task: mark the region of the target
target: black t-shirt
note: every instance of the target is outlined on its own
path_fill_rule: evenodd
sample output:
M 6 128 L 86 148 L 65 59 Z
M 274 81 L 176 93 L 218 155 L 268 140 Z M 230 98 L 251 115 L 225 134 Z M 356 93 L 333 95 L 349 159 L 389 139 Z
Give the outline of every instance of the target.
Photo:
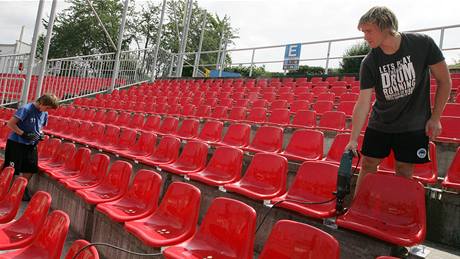
M 396 133 L 420 130 L 425 129 L 426 121 L 431 117 L 430 98 L 430 78 L 429 65 L 433 65 L 444 60 L 443 54 L 432 38 L 426 35 L 415 33 L 401 33 L 401 42 L 400 47 L 394 54 L 390 55 L 385 54 L 379 47 L 371 50 L 366 57 L 362 61 L 360 73 L 360 90 L 374 88 L 376 95 L 376 100 L 373 106 L 368 125 L 371 128 L 380 131 L 390 133 Z

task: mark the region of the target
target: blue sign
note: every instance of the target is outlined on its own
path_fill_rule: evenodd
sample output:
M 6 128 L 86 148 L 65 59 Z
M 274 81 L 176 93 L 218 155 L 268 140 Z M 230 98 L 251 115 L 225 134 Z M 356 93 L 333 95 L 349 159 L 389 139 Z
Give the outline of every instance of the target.
M 301 44 L 299 43 L 297 44 L 292 44 L 286 45 L 284 58 L 283 69 L 284 70 L 297 70 L 299 67 L 299 62 L 301 50 Z

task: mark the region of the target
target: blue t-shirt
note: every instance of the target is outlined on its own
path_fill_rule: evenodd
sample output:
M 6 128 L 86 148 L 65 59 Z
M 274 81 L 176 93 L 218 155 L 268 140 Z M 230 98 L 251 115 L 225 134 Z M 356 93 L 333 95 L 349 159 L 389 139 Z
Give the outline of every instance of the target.
M 23 106 L 18 109 L 14 116 L 20 121 L 17 124 L 18 127 L 25 132 L 34 132 L 38 134 L 42 133 L 42 128 L 47 124 L 48 118 L 48 112 L 41 112 L 32 102 Z M 14 132 L 9 136 L 10 140 L 24 144 L 29 145 L 34 145 L 38 140 L 34 142 L 25 140 L 25 139 Z

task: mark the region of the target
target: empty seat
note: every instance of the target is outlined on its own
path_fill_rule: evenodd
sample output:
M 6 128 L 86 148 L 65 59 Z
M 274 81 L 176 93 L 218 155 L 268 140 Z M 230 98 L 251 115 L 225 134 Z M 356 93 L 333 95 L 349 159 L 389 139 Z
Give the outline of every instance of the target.
M 161 118 L 159 115 L 150 115 L 152 116 L 148 116 L 146 120 L 144 125 L 141 130 L 144 132 L 156 132 L 160 128 Z
M 275 100 L 277 101 L 273 101 L 270 105 L 270 109 L 272 110 L 277 109 L 284 109 L 288 108 L 288 105 L 287 100 Z
M 458 125 L 460 125 L 460 117 L 443 116 L 442 115 L 440 120 L 443 127 L 442 130 L 441 134 L 436 138 L 436 141 L 452 143 L 460 143 L 460 130 L 458 129 Z
M 141 132 L 140 136 L 139 137 L 135 143 L 128 149 L 122 150 L 117 152 L 121 156 L 138 161 L 138 160 L 150 155 L 154 152 L 154 150 L 157 138 L 157 135 L 153 133 L 149 132 Z
M 273 109 L 271 110 L 269 118 L 267 124 L 281 126 L 285 127 L 286 126 L 289 124 L 290 124 L 290 114 L 289 110 L 285 108 L 280 108 L 282 109 Z
M 253 258 L 254 237 L 254 233 L 256 225 L 256 213 L 254 209 L 242 202 L 226 198 L 220 197 L 214 200 L 207 211 L 197 232 L 191 239 L 181 244 L 167 248 L 163 253 L 164 258 L 207 258 L 238 259 L 248 259 Z
M 260 200 L 265 200 L 272 199 L 285 193 L 286 191 L 287 165 L 287 159 L 279 155 L 268 153 L 256 153 L 254 156 L 243 177 L 237 182 L 229 184 L 225 184 L 224 186 L 226 190 L 238 193 L 253 199 Z
M 174 134 L 177 130 L 179 119 L 174 117 L 165 117 L 162 122 L 160 127 L 157 132 L 158 133 L 164 135 L 170 134 Z
M 25 210 L 23 215 L 18 219 L 10 223 L 1 225 L 0 228 L 0 250 L 7 250 L 21 248 L 31 243 L 37 236 L 44 223 L 51 204 L 51 197 L 48 193 L 41 191 L 37 191 L 32 197 Z M 27 183 L 26 178 L 17 178 L 18 179 L 23 179 L 20 181 Z
M 180 140 L 176 137 L 172 136 L 164 136 L 162 138 L 152 154 L 143 158 L 139 157 L 137 158 L 143 163 L 152 166 L 158 166 L 164 164 L 168 164 L 173 162 L 177 160 L 179 153 L 179 151 L 181 144 Z
M 90 244 L 88 241 L 81 239 L 74 241 L 68 251 L 65 257 L 65 259 L 99 259 L 99 255 L 95 247 L 89 247 L 82 251 L 78 256 L 79 257 L 75 257 L 78 252 L 84 247 L 85 247 Z
M 334 102 L 335 98 L 335 94 L 333 93 L 322 93 L 318 95 L 317 100 L 318 101 L 329 101 Z
M 128 188 L 129 180 L 131 175 L 132 169 L 132 165 L 124 161 L 116 161 L 112 164 L 108 173 L 99 185 L 90 188 L 77 190 L 75 193 L 85 200 L 88 204 L 97 204 L 103 202 L 109 202 L 118 199 L 124 195 Z
M 445 187 L 453 188 L 459 190 L 460 190 L 460 148 L 457 149 L 457 150 L 454 158 L 448 169 L 446 176 L 442 184 Z
M 114 221 L 118 222 L 122 222 L 139 219 L 151 214 L 157 207 L 162 180 L 160 175 L 156 172 L 144 169 L 140 169 L 136 174 L 132 184 L 126 193 L 120 199 L 110 202 L 98 204 L 96 208 L 105 214 Z
M 283 144 L 283 128 L 271 126 L 262 126 L 257 130 L 253 140 L 249 146 L 244 149 L 253 152 L 280 152 L 282 148 Z
M 279 202 L 276 206 L 295 211 L 307 216 L 315 218 L 326 218 L 334 216 L 336 213 L 336 204 L 333 193 L 337 190 L 337 179 L 338 165 L 334 165 L 323 161 L 307 161 L 301 165 L 297 172 L 291 187 L 285 195 L 272 199 L 271 203 L 275 204 Z M 322 204 L 304 204 L 301 202 L 327 202 Z
M 290 111 L 292 114 L 296 114 L 298 111 L 305 110 L 310 110 L 310 102 L 305 100 L 295 100 L 297 101 L 293 101 L 290 106 Z
M 0 201 L 0 224 L 9 222 L 15 218 L 21 204 L 21 202 L 25 189 L 27 185 L 27 179 L 22 177 L 16 177 L 10 189 L 9 182 L 8 184 L 3 192 L 5 193 L 4 197 Z M 12 173 L 11 169 L 1 173 L 7 174 Z M 5 169 L 11 168 L 10 166 Z M 0 239 L 1 242 L 1 236 Z
M 67 156 L 63 167 L 55 168 L 47 170 L 47 174 L 56 179 L 67 178 L 75 177 L 79 174 L 84 162 L 89 160 L 91 155 L 91 150 L 87 148 L 81 147 L 71 156 Z
M 342 156 L 345 150 L 345 148 L 349 141 L 351 134 L 347 133 L 341 133 L 336 135 L 327 154 L 326 158 L 323 159 L 326 161 L 332 163 L 339 164 Z M 361 150 L 363 139 L 363 135 L 358 136 L 358 146 L 357 150 Z M 358 161 L 358 157 L 354 157 L 352 162 L 353 166 L 354 167 Z
M 223 123 L 224 122 L 219 121 L 215 121 L 209 120 L 205 122 L 201 131 L 197 138 L 199 140 L 207 143 L 210 144 L 220 141 L 222 137 Z
M 206 165 L 206 163 L 209 146 L 205 143 L 197 141 L 191 141 L 186 143 L 180 155 L 177 160 L 172 163 L 159 165 L 160 168 L 169 172 L 177 174 L 187 174 L 197 172 L 203 169 Z
M 246 110 L 245 106 L 243 107 L 239 107 L 235 105 L 230 111 L 230 113 L 228 117 L 227 121 L 241 121 L 245 119 L 246 117 Z
M 107 125 L 105 129 L 104 136 L 103 134 L 102 138 L 97 140 L 96 143 L 91 143 L 90 145 L 100 150 L 105 150 L 111 152 L 118 142 L 120 133 L 120 128 L 116 126 L 111 125 Z
M 157 210 L 150 215 L 140 219 L 132 221 L 127 221 L 124 226 L 126 230 L 138 238 L 146 245 L 154 247 L 161 247 L 174 245 L 187 240 L 192 237 L 195 233 L 200 207 L 200 198 L 201 194 L 199 189 L 189 184 L 181 182 L 172 182 L 169 186 Z
M 14 173 L 14 167 L 8 166 L 7 166 L 1 171 L 0 178 L 0 202 L 4 198 L 10 188 L 11 183 Z
M 347 118 L 351 118 L 351 117 L 353 113 L 354 107 L 356 103 L 355 101 L 341 101 L 338 106 L 337 111 L 339 111 L 344 112 L 347 117 Z
M 281 154 L 289 160 L 297 161 L 316 160 L 322 159 L 323 155 L 324 139 L 324 135 L 322 132 L 315 130 L 300 130 L 300 129 L 293 132 L 290 140 L 286 148 Z
M 340 259 L 340 248 L 337 240 L 329 234 L 319 229 L 309 225 L 289 220 L 280 220 L 274 225 L 259 257 L 259 259 L 276 259 L 307 258 L 317 258 Z
M 180 138 L 189 140 L 190 139 L 196 138 L 198 134 L 198 130 L 200 122 L 196 119 L 190 119 L 192 118 L 188 119 L 184 119 L 182 122 L 181 127 L 180 127 L 175 135 Z
M 321 130 L 333 131 L 337 131 L 339 132 L 345 130 L 346 120 L 346 116 L 344 112 L 338 111 L 327 111 L 322 115 L 317 128 Z
M 456 103 L 447 103 L 444 110 L 442 114 L 442 116 L 449 116 L 456 117 L 460 117 L 460 104 Z
M 57 148 L 53 154 L 53 155 L 52 159 L 44 161 L 40 161 L 38 166 L 40 170 L 47 172 L 57 168 L 63 168 L 65 164 L 66 160 L 67 160 L 73 157 L 74 153 L 76 152 L 74 144 L 67 142 L 65 142 L 60 144 L 61 145 Z
M 80 189 L 89 188 L 99 185 L 106 174 L 110 160 L 108 156 L 104 154 L 94 154 L 89 161 L 85 161 L 82 167 L 78 176 L 70 178 L 62 178 L 58 181 L 65 185 L 68 189 L 72 190 L 76 190 Z
M 260 107 L 256 107 L 251 109 L 245 121 L 251 123 L 262 123 L 266 121 L 266 114 L 267 112 L 265 108 Z
M 324 113 L 328 111 L 332 111 L 333 109 L 333 102 L 329 101 L 319 101 L 312 105 L 313 110 L 316 111 L 317 115 L 321 116 Z
M 196 110 L 195 105 L 191 104 L 185 104 L 187 105 L 183 105 L 182 111 L 181 115 L 184 117 L 191 117 L 195 115 Z
M 235 124 L 231 124 L 228 128 L 226 133 L 221 141 L 215 144 L 222 145 L 226 145 L 241 148 L 248 146 L 250 141 L 251 126 L 248 124 L 242 123 L 239 123 Z
M 227 111 L 228 113 L 228 108 L 225 106 L 218 106 L 214 108 L 211 114 L 208 118 L 215 119 L 217 119 L 226 120 L 228 116 Z
M 316 126 L 316 113 L 315 111 L 305 110 L 300 110 L 295 113 L 292 123 L 289 126 L 296 128 L 315 128 Z
M 240 179 L 243 162 L 243 151 L 232 147 L 222 146 L 216 148 L 212 157 L 206 167 L 202 170 L 196 173 L 188 174 L 188 178 L 195 180 L 214 186 L 221 186 L 228 183 L 234 182 Z
M 363 180 L 353 201 L 348 211 L 343 215 L 337 218 L 337 226 L 357 231 L 399 246 L 413 246 L 421 243 L 425 238 L 426 231 L 425 202 L 425 191 L 423 185 L 417 181 L 398 176 L 379 174 L 368 174 Z
M 199 106 L 196 113 L 194 117 L 200 118 L 200 119 L 209 117 L 211 113 L 211 106 L 209 105 L 203 105 Z
M 65 242 L 70 224 L 70 220 L 67 214 L 61 211 L 57 210 L 49 214 L 35 240 L 28 246 L 8 253 L 0 254 L 0 258 L 31 259 L 29 258 L 42 259 L 59 259 Z

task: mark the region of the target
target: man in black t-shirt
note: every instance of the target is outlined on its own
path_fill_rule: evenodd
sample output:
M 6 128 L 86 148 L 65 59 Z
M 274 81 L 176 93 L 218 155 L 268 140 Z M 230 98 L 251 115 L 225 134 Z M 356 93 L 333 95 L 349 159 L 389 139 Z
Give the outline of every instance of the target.
M 429 139 L 434 139 L 441 133 L 441 127 L 440 118 L 450 93 L 451 87 L 451 82 L 448 70 L 441 51 L 431 38 L 423 34 L 398 32 L 398 23 L 395 15 L 387 7 L 374 7 L 361 17 L 357 28 L 364 33 L 364 38 L 372 49 L 361 63 L 360 78 L 360 94 L 354 109 L 352 119 L 352 134 L 346 150 L 352 150 L 356 153 L 358 137 L 371 107 L 371 98 L 374 91 L 377 98 L 372 108 L 363 142 L 362 153 L 362 167 L 356 185 L 356 191 L 367 173 L 376 172 L 381 161 L 393 151 L 396 159 L 395 170 L 397 175 L 411 179 L 414 164 L 429 162 Z M 437 81 L 435 101 L 432 111 L 430 105 L 430 71 Z

